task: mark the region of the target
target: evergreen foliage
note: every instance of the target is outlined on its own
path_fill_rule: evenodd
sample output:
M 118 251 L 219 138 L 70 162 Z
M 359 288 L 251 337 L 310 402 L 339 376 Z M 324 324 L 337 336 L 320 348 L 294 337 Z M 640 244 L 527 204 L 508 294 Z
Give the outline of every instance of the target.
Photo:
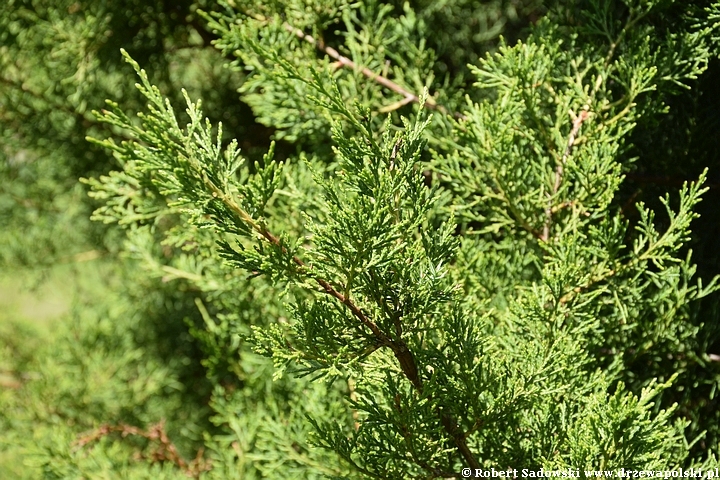
M 228 0 L 213 4 L 150 7 L 14 2 L 0 13 L 4 91 L 0 91 L 3 151 L 2 192 L 5 265 L 48 263 L 83 251 L 59 251 L 69 242 L 107 257 L 107 287 L 92 285 L 71 316 L 43 342 L 15 321 L 2 331 L 2 365 L 14 384 L 0 396 L 3 449 L 46 478 L 433 478 L 458 477 L 462 468 L 629 469 L 716 468 L 720 436 L 715 390 L 719 380 L 716 254 L 707 254 L 699 273 L 691 245 L 706 251 L 713 240 L 691 232 L 718 165 L 709 141 L 694 143 L 717 113 L 681 107 L 701 102 L 720 47 L 720 3 L 630 0 L 487 2 L 344 2 Z M 649 199 L 631 184 L 656 162 L 670 176 L 683 158 L 694 178 Z M 41 36 L 48 31 L 61 38 L 47 56 Z M 128 91 L 128 70 L 137 74 L 137 92 Z M 32 223 L 32 242 L 15 232 Z M 93 207 L 94 226 L 80 220 Z M 67 143 L 82 133 L 89 143 Z M 123 64 L 113 54 L 123 45 Z M 91 200 L 78 199 L 86 186 Z

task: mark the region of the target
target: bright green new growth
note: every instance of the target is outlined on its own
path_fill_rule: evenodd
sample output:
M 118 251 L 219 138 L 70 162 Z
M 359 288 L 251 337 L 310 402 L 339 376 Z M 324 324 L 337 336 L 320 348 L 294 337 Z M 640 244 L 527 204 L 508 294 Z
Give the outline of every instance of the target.
M 371 78 L 329 75 L 328 66 L 299 65 L 300 57 L 264 33 L 260 40 L 252 40 L 253 21 L 289 39 L 293 31 L 264 17 L 218 15 L 212 24 L 223 36 L 218 45 L 254 64 L 253 104 L 272 125 L 278 92 L 308 112 L 315 127 L 297 129 L 283 113 L 278 128 L 309 136 L 312 146 L 319 132 L 331 126 L 333 151 L 309 149 L 280 163 L 273 160 L 272 148 L 261 163 L 247 164 L 234 141 L 223 147 L 222 128 L 203 121 L 200 105 L 186 97 L 188 124 L 182 129 L 173 109 L 134 61 L 149 108 L 136 122 L 115 107 L 101 117 L 133 138 L 119 145 L 110 140 L 99 142 L 114 151 L 123 171 L 88 182 L 106 203 L 94 217 L 130 225 L 132 231 L 146 231 L 184 252 L 173 269 L 208 295 L 243 295 L 247 286 L 266 281 L 287 303 L 287 313 L 252 329 L 257 352 L 273 357 L 278 374 L 286 369 L 329 384 L 340 393 L 324 407 L 331 415 L 310 416 L 315 443 L 336 454 L 341 464 L 372 478 L 450 477 L 464 467 L 596 468 L 663 469 L 684 465 L 683 425 L 670 410 L 655 411 L 652 400 L 674 381 L 651 369 L 644 377 L 627 376 L 631 367 L 668 352 L 692 356 L 692 351 L 676 351 L 692 338 L 697 328 L 688 322 L 688 303 L 717 289 L 692 283 L 693 265 L 677 254 L 687 237 L 704 178 L 682 188 L 676 210 L 665 199 L 670 226 L 662 233 L 655 228 L 654 213 L 639 204 L 640 220 L 632 230 L 612 201 L 622 181 L 623 165 L 617 160 L 637 119 L 660 111 L 663 92 L 700 73 L 708 57 L 710 27 L 697 26 L 654 41 L 643 22 L 657 4 L 630 5 L 621 23 L 606 2 L 591 4 L 575 24 L 563 22 L 571 10 L 541 22 L 526 43 L 503 47 L 472 70 L 480 88 L 492 90 L 487 99 L 469 103 L 455 121 L 443 110 L 427 120 L 417 112 L 397 126 L 392 117 L 379 116 L 352 95 L 361 81 L 373 88 Z M 678 61 L 672 43 L 682 42 L 695 53 Z M 205 311 L 210 333 L 225 334 Z M 643 391 L 638 397 L 622 387 L 626 383 Z M 233 311 L 218 300 L 217 312 Z M 426 138 L 432 144 L 432 159 L 427 158 Z M 171 217 L 173 228 L 162 226 Z

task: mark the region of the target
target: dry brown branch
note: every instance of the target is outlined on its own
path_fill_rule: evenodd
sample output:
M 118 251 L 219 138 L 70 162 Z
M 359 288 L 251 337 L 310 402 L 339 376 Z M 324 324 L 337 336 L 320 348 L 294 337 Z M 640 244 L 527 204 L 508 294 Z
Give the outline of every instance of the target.
M 189 462 L 183 459 L 178 452 L 174 444 L 170 441 L 164 428 L 165 422 L 161 421 L 156 424 L 152 425 L 146 430 L 141 430 L 140 428 L 125 424 L 110 425 L 106 424 L 99 427 L 85 435 L 78 438 L 74 444 L 78 449 L 109 435 L 116 433 L 120 434 L 123 439 L 129 435 L 138 436 L 146 439 L 155 446 L 150 451 L 149 455 L 145 456 L 151 463 L 166 462 L 173 463 L 189 477 L 199 478 L 200 474 L 211 469 L 209 462 L 203 458 L 204 448 L 199 450 L 195 458 Z
M 12 374 L 15 372 L 5 371 L 0 371 L 0 388 L 18 389 L 22 387 L 22 383 Z

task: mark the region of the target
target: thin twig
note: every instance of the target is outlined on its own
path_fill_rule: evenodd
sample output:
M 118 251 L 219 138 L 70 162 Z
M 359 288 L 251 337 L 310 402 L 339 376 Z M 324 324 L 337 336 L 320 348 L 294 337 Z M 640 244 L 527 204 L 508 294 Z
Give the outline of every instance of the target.
M 390 347 L 399 359 L 398 355 L 403 356 L 403 346 L 406 351 L 408 349 L 401 340 L 392 340 L 370 319 L 364 313 L 348 296 L 344 295 L 325 280 L 314 275 L 311 268 L 301 259 L 294 255 L 292 261 L 319 284 L 325 293 L 335 298 L 345 305 L 362 324 L 369 328 L 380 345 Z M 237 215 L 265 240 L 279 248 L 285 255 L 288 251 L 280 239 L 274 235 L 264 226 L 258 223 L 242 208 L 237 203 L 233 198 L 206 178 L 205 182 L 215 197 L 221 200 Z M 417 388 L 422 386 L 415 366 L 414 372 L 408 371 L 401 360 L 404 372 Z
M 597 78 L 590 94 L 588 103 L 577 117 L 572 111 L 569 112 L 573 121 L 573 126 L 564 152 L 555 170 L 553 190 L 548 199 L 548 204 L 545 210 L 545 215 L 546 219 L 540 239 L 545 242 L 549 240 L 553 211 L 553 199 L 559 190 L 562 180 L 565 164 L 576 142 L 576 138 L 582 124 L 590 116 L 589 107 L 590 103 L 594 98 L 602 85 L 604 78 L 601 73 Z M 616 50 L 622 41 L 627 31 L 647 13 L 636 16 L 631 15 L 616 39 L 614 41 L 611 39 L 610 47 L 605 57 L 604 62 L 605 77 L 609 77 L 611 67 L 610 63 L 615 55 Z M 610 125 L 627 114 L 634 105 L 631 98 L 625 108 L 611 119 L 603 123 L 604 127 Z
M 353 378 L 349 376 L 347 383 L 349 393 L 349 397 L 352 403 L 357 403 L 357 395 L 355 389 L 355 382 Z M 352 408 L 352 415 L 354 423 L 354 427 L 355 431 L 358 431 L 360 427 L 359 414 L 356 408 Z
M 390 105 L 380 109 L 381 112 L 386 113 L 401 107 L 408 103 L 420 103 L 420 98 L 415 94 L 409 91 L 396 83 L 366 67 L 359 66 L 354 62 L 348 58 L 342 55 L 335 49 L 326 45 L 322 42 L 318 42 L 315 38 L 305 33 L 301 30 L 286 22 L 282 25 L 286 30 L 292 33 L 301 39 L 309 43 L 335 60 L 340 65 L 358 71 L 364 76 L 389 89 L 403 96 L 403 99 Z M 446 115 L 450 113 L 446 107 L 437 103 L 432 97 L 427 97 L 425 104 L 428 108 L 434 109 Z M 459 119 L 465 117 L 458 113 L 451 114 Z
M 587 107 L 576 116 L 572 111 L 569 112 L 573 120 L 573 125 L 565 149 L 561 158 L 556 167 L 552 192 L 549 196 L 548 200 L 548 204 L 545 210 L 546 219 L 540 239 L 545 242 L 549 241 L 550 227 L 552 222 L 553 208 L 553 200 L 558 192 L 561 185 L 564 172 L 564 167 L 575 143 L 577 135 L 583 123 L 590 115 Z

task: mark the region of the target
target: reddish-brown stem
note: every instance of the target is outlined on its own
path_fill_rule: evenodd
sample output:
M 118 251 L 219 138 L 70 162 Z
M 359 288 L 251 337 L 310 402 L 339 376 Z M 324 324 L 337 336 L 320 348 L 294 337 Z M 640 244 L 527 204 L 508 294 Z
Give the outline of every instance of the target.
M 380 345 L 389 347 L 393 352 L 401 367 L 405 375 L 418 390 L 422 392 L 422 381 L 419 374 L 413 354 L 401 338 L 393 339 L 387 335 L 370 319 L 365 314 L 349 297 L 343 294 L 324 279 L 312 275 L 311 270 L 302 259 L 294 255 L 292 259 L 294 263 L 306 271 L 321 287 L 325 293 L 337 299 L 350 310 L 355 317 L 359 319 L 362 324 L 369 328 Z M 287 252 L 280 240 L 271 233 L 265 227 L 260 227 L 259 233 L 268 241 L 280 248 L 285 253 Z

